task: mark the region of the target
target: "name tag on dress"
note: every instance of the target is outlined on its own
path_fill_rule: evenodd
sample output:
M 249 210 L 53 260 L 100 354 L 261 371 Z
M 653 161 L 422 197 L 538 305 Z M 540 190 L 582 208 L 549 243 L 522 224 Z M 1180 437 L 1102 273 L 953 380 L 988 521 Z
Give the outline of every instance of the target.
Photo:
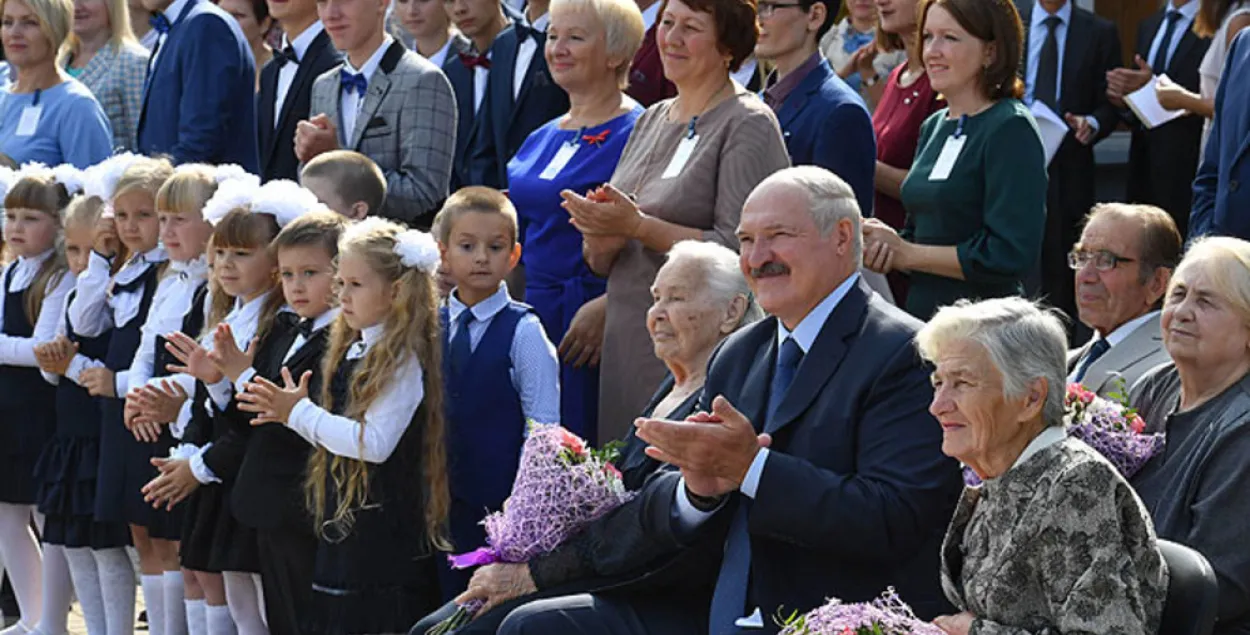
M 929 181 L 943 181 L 948 178 L 965 144 L 967 136 L 952 136 L 947 138 L 943 148 L 929 175 Z
M 26 137 L 32 136 L 36 132 L 41 116 L 42 110 L 42 106 L 30 106 L 23 108 L 15 136 Z
M 698 143 L 699 138 L 698 134 L 693 136 L 688 136 L 682 139 L 667 167 L 661 176 L 662 179 L 667 179 L 675 177 L 681 173 Z
M 577 151 L 579 147 L 578 143 L 565 141 L 543 171 L 539 174 L 540 179 L 549 181 L 554 179 L 565 168 Z

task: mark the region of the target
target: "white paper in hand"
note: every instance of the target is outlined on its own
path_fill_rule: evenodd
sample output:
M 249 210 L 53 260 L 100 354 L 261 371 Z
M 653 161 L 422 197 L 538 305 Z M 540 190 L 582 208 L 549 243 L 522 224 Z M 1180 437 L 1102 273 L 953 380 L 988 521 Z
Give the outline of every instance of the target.
M 1045 152 L 1047 166 L 1051 162 L 1067 135 L 1070 129 L 1066 122 L 1045 103 L 1035 100 L 1029 108 L 1035 120 Z
M 1143 125 L 1149 128 L 1154 128 L 1169 122 L 1184 115 L 1186 111 L 1180 110 L 1166 110 L 1160 105 L 1156 91 L 1157 81 L 1167 76 L 1163 74 L 1148 82 L 1140 89 L 1126 96 L 1125 102 Z

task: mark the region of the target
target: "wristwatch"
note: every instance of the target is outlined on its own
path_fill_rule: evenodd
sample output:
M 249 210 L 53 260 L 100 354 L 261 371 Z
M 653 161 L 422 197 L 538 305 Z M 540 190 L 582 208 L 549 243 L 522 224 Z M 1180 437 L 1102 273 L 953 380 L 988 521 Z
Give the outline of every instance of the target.
M 724 496 L 704 496 L 696 494 L 690 490 L 688 486 L 685 486 L 685 494 L 692 505 L 698 510 L 702 512 L 709 512 L 716 509 L 724 498 Z

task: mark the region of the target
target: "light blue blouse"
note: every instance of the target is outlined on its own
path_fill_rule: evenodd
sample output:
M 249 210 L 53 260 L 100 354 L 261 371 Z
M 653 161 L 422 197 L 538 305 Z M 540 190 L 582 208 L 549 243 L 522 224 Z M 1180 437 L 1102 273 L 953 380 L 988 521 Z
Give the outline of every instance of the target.
M 70 79 L 51 88 L 33 93 L 12 93 L 12 84 L 0 92 L 0 151 L 19 164 L 35 161 L 51 166 L 68 163 L 80 168 L 85 168 L 110 156 L 113 142 L 112 130 L 108 117 L 89 89 L 76 80 Z M 24 110 L 37 107 L 41 109 L 33 130 L 20 130 Z

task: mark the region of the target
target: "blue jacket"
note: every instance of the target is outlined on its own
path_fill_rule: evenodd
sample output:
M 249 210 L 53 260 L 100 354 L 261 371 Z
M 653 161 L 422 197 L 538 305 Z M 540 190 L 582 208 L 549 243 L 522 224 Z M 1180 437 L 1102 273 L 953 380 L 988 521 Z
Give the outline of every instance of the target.
M 861 97 L 833 72 L 828 63 L 822 60 L 787 97 L 776 112 L 793 165 L 815 165 L 829 170 L 847 182 L 854 191 L 863 216 L 871 216 L 875 192 L 876 141 L 871 116 Z
M 1215 114 L 1204 156 L 1194 182 L 1194 195 L 1190 221 L 1190 236 L 1207 234 L 1228 235 L 1250 240 L 1250 85 L 1244 80 L 1250 73 L 1250 31 L 1242 31 L 1229 48 L 1214 104 Z
M 253 174 L 260 171 L 255 112 L 255 65 L 249 46 L 234 18 L 207 0 L 190 0 L 174 21 L 145 84 L 142 109 L 138 127 L 138 145 L 140 153 L 148 155 L 167 154 L 177 163 L 239 164 Z

